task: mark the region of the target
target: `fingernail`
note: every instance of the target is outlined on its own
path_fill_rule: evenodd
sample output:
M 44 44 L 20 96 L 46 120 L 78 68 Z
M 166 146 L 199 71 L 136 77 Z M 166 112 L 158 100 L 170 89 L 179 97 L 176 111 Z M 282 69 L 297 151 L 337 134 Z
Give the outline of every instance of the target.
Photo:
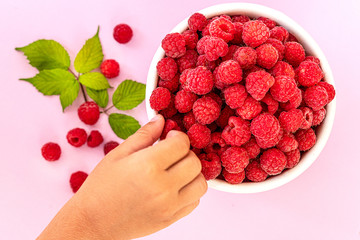
M 155 115 L 150 121 L 151 122 L 155 122 L 159 120 L 161 118 L 159 114 Z

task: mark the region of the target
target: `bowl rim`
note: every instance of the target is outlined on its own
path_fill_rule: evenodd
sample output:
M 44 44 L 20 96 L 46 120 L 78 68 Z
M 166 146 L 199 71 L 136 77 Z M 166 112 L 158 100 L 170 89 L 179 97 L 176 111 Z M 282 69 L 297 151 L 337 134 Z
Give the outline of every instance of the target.
M 255 193 L 262 192 L 277 188 L 295 179 L 311 166 L 318 157 L 324 148 L 329 137 L 332 129 L 335 116 L 336 106 L 336 96 L 333 101 L 326 106 L 326 116 L 323 122 L 317 131 L 317 141 L 313 148 L 302 154 L 301 160 L 298 165 L 291 169 L 287 169 L 279 175 L 271 177 L 262 182 L 246 182 L 238 184 L 229 184 L 222 180 L 216 179 L 208 181 L 209 187 L 217 190 L 234 193 Z M 257 4 L 247 3 L 225 3 L 211 6 L 198 11 L 196 11 L 203 14 L 208 18 L 218 15 L 224 14 L 233 15 L 238 15 L 243 14 L 252 17 L 257 17 L 261 16 L 271 18 L 279 24 L 284 27 L 296 37 L 305 49 L 307 54 L 310 54 L 319 58 L 326 82 L 330 83 L 335 87 L 333 75 L 329 64 L 324 54 L 316 42 L 309 33 L 304 30 L 298 23 L 283 13 L 272 8 Z M 155 110 L 151 109 L 149 101 L 151 93 L 157 84 L 157 77 L 156 65 L 159 60 L 164 57 L 165 53 L 160 44 L 156 51 L 150 65 L 147 77 L 146 92 L 146 110 L 149 120 L 156 115 Z M 174 27 L 170 32 L 184 32 L 188 26 L 188 22 L 189 16 Z

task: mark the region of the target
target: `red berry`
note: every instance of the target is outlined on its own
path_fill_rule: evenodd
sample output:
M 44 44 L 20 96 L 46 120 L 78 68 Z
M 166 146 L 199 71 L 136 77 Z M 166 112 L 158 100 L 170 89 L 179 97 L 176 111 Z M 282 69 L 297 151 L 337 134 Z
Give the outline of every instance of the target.
M 214 81 L 212 73 L 206 67 L 202 66 L 199 66 L 194 69 L 188 72 L 185 85 L 188 89 L 194 93 L 199 95 L 203 95 L 208 93 L 212 90 L 214 83 Z
M 194 125 L 196 122 L 195 117 L 192 111 L 191 111 L 187 113 L 186 113 L 183 118 L 183 124 L 187 131 L 192 125 Z
M 292 66 L 289 64 L 283 61 L 278 61 L 270 71 L 271 75 L 275 77 L 282 75 L 283 75 L 287 76 L 291 78 L 295 78 L 295 72 Z
M 231 84 L 240 82 L 242 79 L 242 71 L 240 66 L 239 63 L 233 60 L 228 60 L 226 61 L 221 63 L 216 73 L 216 76 L 217 80 L 225 84 Z
M 196 121 L 202 124 L 209 124 L 213 122 L 219 117 L 221 109 L 217 102 L 210 97 L 203 97 L 199 99 L 194 102 L 193 107 L 193 111 Z
M 202 31 L 207 24 L 207 20 L 205 16 L 203 14 L 199 13 L 194 13 L 193 16 L 192 14 L 188 20 L 188 24 L 190 29 L 194 31 Z
M 151 108 L 155 110 L 155 111 L 159 111 L 164 109 L 168 107 L 170 103 L 171 99 L 171 94 L 169 90 L 165 88 L 161 87 L 156 87 L 158 88 L 154 89 L 150 97 L 150 104 Z
M 85 181 L 88 176 L 88 174 L 82 171 L 77 171 L 72 174 L 69 181 L 73 192 L 76 193 L 82 185 L 84 181 Z
M 267 177 L 268 175 L 260 166 L 259 162 L 254 160 L 247 166 L 245 170 L 245 174 L 247 178 L 248 179 L 253 182 L 260 182 L 264 181 Z
M 186 51 L 186 43 L 184 37 L 179 33 L 170 33 L 169 35 L 168 33 L 162 41 L 161 45 L 165 52 L 166 56 L 173 58 L 178 58 L 184 55 Z
M 100 112 L 99 107 L 95 102 L 89 101 L 91 102 L 86 102 L 81 105 L 80 106 L 78 109 L 78 115 L 81 121 L 89 125 L 94 125 L 98 120 L 100 116 Z
M 284 44 L 280 41 L 274 38 L 270 38 L 264 43 L 267 44 L 271 44 L 278 52 L 279 58 L 278 56 L 278 61 L 279 61 L 283 60 L 285 52 L 285 48 Z
M 274 27 L 274 28 L 270 30 L 270 38 L 273 38 L 278 40 L 282 42 L 288 41 L 287 40 L 289 36 L 289 35 L 288 31 L 285 28 L 280 26 L 278 26 Z
M 232 17 L 232 21 L 235 23 L 237 22 L 241 23 L 245 24 L 244 23 L 249 21 L 251 20 L 248 16 L 242 15 L 237 15 Z
M 235 114 L 235 112 L 234 110 L 230 108 L 226 105 L 221 111 L 219 118 L 216 120 L 216 124 L 221 128 L 223 129 L 224 128 L 227 126 L 229 118 Z
M 276 113 L 279 107 L 279 102 L 273 99 L 274 98 L 270 95 L 272 94 L 267 93 L 263 99 L 261 101 L 266 104 L 264 106 L 263 104 L 263 109 L 261 109 L 265 112 L 267 112 L 273 115 Z M 267 106 L 267 110 L 266 108 Z
M 217 154 L 213 153 L 209 153 L 207 154 L 202 154 L 199 156 L 200 162 L 201 160 L 202 169 L 201 171 L 207 181 L 208 180 L 215 179 L 216 177 L 220 175 L 222 169 L 221 164 L 220 158 Z
M 276 63 L 278 60 L 279 56 L 278 52 L 275 47 L 274 47 L 270 44 L 263 44 L 256 49 L 257 57 L 257 63 L 258 65 L 267 69 L 269 69 L 273 67 Z
M 273 139 L 277 137 L 280 131 L 280 124 L 277 118 L 272 115 L 268 113 L 262 113 L 256 117 L 252 120 L 250 129 L 252 134 L 257 138 L 264 139 Z
M 166 119 L 162 134 L 161 134 L 160 138 L 161 140 L 165 139 L 168 133 L 172 130 L 180 130 L 180 128 L 176 122 L 170 119 Z
M 299 163 L 300 159 L 300 153 L 299 149 L 295 149 L 295 150 L 288 152 L 285 153 L 286 158 L 287 156 L 287 161 L 286 168 L 292 168 L 296 166 Z
M 256 65 L 257 54 L 255 50 L 253 48 L 249 47 L 239 47 L 234 54 L 233 59 L 237 61 L 242 69 L 249 69 Z
M 61 154 L 61 150 L 60 146 L 57 143 L 49 142 L 45 144 L 44 144 L 41 149 L 42 156 L 43 156 L 45 160 L 50 161 L 55 161 L 59 159 Z
M 265 137 L 266 138 L 261 138 L 255 137 L 256 141 L 260 148 L 265 149 L 271 148 L 276 146 L 279 142 L 283 136 L 284 132 L 281 128 L 278 134 L 278 135 L 273 138 L 269 138 Z
M 295 133 L 295 137 L 298 142 L 300 151 L 306 151 L 310 149 L 315 145 L 316 141 L 316 135 L 313 129 L 311 128 L 305 130 L 303 129 L 301 129 Z
M 305 58 L 305 51 L 302 45 L 296 42 L 286 42 L 285 45 L 285 53 L 284 57 L 288 63 L 289 63 L 295 67 L 297 67 Z
M 230 45 L 232 46 L 229 46 L 227 54 L 223 57 L 220 59 L 223 61 L 232 60 L 235 52 L 236 52 L 239 47 L 240 46 L 234 45 Z
M 105 155 L 108 154 L 108 153 L 119 145 L 119 143 L 115 141 L 111 141 L 107 142 L 104 146 L 104 153 Z
M 124 43 L 126 43 L 130 41 L 133 35 L 133 32 L 130 26 L 126 24 L 117 24 L 119 25 L 115 26 L 113 33 L 113 36 L 116 41 L 123 44 Z
M 206 56 L 206 58 L 210 61 L 214 61 L 218 59 L 219 57 L 223 57 L 227 54 L 228 50 L 228 46 L 226 42 L 222 39 L 217 37 L 210 37 L 205 43 L 205 48 L 204 52 Z M 199 54 L 203 54 L 201 53 L 199 52 Z
M 306 129 L 310 128 L 313 124 L 313 112 L 310 108 L 306 107 L 301 107 L 300 109 L 302 112 L 303 116 L 303 120 L 301 125 L 300 126 L 301 129 Z
M 190 69 L 195 68 L 197 61 L 198 56 L 199 56 L 195 50 L 187 50 L 185 54 L 186 55 L 184 55 L 176 60 L 177 64 L 179 67 L 179 71 L 182 72 L 186 69 Z
M 257 20 L 262 21 L 269 29 L 273 29 L 277 24 L 274 20 L 264 17 L 258 17 Z
M 320 65 L 320 61 L 317 57 L 313 56 L 306 56 L 304 61 L 310 61 L 315 63 L 319 65 Z
M 87 141 L 87 145 L 90 147 L 96 147 L 100 145 L 103 141 L 103 138 L 100 132 L 96 130 L 92 130 L 94 131 L 91 131 L 88 137 Z
M 216 66 L 216 62 L 215 61 L 211 61 L 207 60 L 206 56 L 204 55 L 200 55 L 197 60 L 196 66 L 203 66 L 207 68 L 208 70 L 212 71 L 214 70 Z
M 239 84 L 233 84 L 225 89 L 224 92 L 224 96 L 226 103 L 230 108 L 235 109 L 241 107 L 244 103 L 244 102 L 248 95 L 244 86 Z
M 195 49 L 198 41 L 198 36 L 196 32 L 197 31 L 190 30 L 186 30 L 186 31 L 182 33 L 183 37 L 184 37 L 187 49 Z
M 286 111 L 288 111 L 292 109 L 298 108 L 300 105 L 302 101 L 302 91 L 299 89 L 297 89 L 295 93 L 292 97 L 290 97 L 288 102 L 284 103 L 280 103 L 281 108 L 282 108 Z
M 247 151 L 250 159 L 254 159 L 255 158 L 259 155 L 261 150 L 257 143 L 255 138 L 253 136 L 249 141 L 244 144 L 243 146 Z
M 260 157 L 260 165 L 261 167 L 267 174 L 272 175 L 276 175 L 281 173 L 284 169 L 286 165 L 287 161 L 286 157 L 283 152 L 275 148 L 274 148 L 264 151 L 263 153 Z
M 222 137 L 226 142 L 228 144 L 234 146 L 240 146 L 248 141 L 251 137 L 250 126 L 249 122 L 239 117 L 237 117 L 231 116 L 228 121 L 228 124 L 224 129 L 222 133 Z
M 298 67 L 295 72 L 296 74 L 296 79 L 302 86 L 309 87 L 314 85 L 320 82 L 324 75 L 319 65 L 314 62 L 308 61 L 303 61 Z
M 73 129 L 68 132 L 66 137 L 69 144 L 75 147 L 79 147 L 83 145 L 87 140 L 87 134 L 85 130 L 81 128 L 77 128 Z
M 275 81 L 275 80 L 270 74 L 265 71 L 257 71 L 249 74 L 246 78 L 246 89 L 251 96 L 256 100 L 260 100 L 265 96 L 268 91 L 273 85 Z
M 254 21 L 249 21 L 244 24 L 243 32 L 242 37 L 244 42 L 247 46 L 255 48 L 256 47 L 264 43 L 270 36 L 270 31 L 268 27 L 262 22 L 258 20 L 252 20 Z
M 335 95 L 335 91 L 334 86 L 326 82 L 319 82 L 317 85 L 322 87 L 325 88 L 326 91 L 328 95 L 328 103 L 329 103 L 334 99 Z
M 235 31 L 235 27 L 231 21 L 225 18 L 221 17 L 211 22 L 209 29 L 210 35 L 213 37 L 218 37 L 222 39 L 226 42 L 228 42 L 234 38 Z
M 234 146 L 235 147 L 230 147 L 225 151 L 222 153 L 221 158 L 222 166 L 230 173 L 238 173 L 244 171 L 245 167 L 249 164 L 249 156 L 247 151 L 243 148 Z
M 237 115 L 238 115 L 244 119 L 249 120 L 253 119 L 255 117 L 261 113 L 262 109 L 262 107 L 259 101 L 256 100 L 250 96 L 247 96 L 242 106 L 236 109 L 236 111 Z
M 157 68 L 157 72 L 160 78 L 164 80 L 169 80 L 173 79 L 178 71 L 178 67 L 177 64 L 174 59 L 169 57 L 165 57 L 158 62 L 156 68 Z
M 280 140 L 276 146 L 278 149 L 285 153 L 288 152 L 292 151 L 298 148 L 298 143 L 295 138 L 293 134 L 289 133 L 284 133 L 282 138 Z
M 299 109 L 293 109 L 291 110 L 287 111 L 289 112 L 284 111 L 280 113 L 279 120 L 281 127 L 286 131 L 291 132 L 295 132 L 299 129 L 302 124 L 304 120 L 303 112 Z
M 320 108 L 322 109 L 313 112 L 313 117 L 312 126 L 317 126 L 321 124 L 324 119 L 326 115 L 326 109 L 324 108 Z
M 180 75 L 178 74 L 176 74 L 175 77 L 170 80 L 167 80 L 159 79 L 158 86 L 161 87 L 166 88 L 172 93 L 176 92 L 178 90 L 179 86 L 179 79 Z
M 118 76 L 120 71 L 120 67 L 118 62 L 117 61 L 112 59 L 108 59 L 108 60 L 103 61 L 100 67 L 101 73 L 107 78 L 113 78 Z
M 243 28 L 243 24 L 239 22 L 233 22 L 233 24 L 235 28 L 234 38 L 230 41 L 230 43 L 238 45 L 243 44 L 242 36 Z
M 306 105 L 313 109 L 315 111 L 319 110 L 325 106 L 328 102 L 328 95 L 326 90 L 324 87 L 317 85 L 310 87 L 305 90 L 304 99 Z
M 169 105 L 164 109 L 158 112 L 160 113 L 160 114 L 164 116 L 165 119 L 173 117 L 177 112 L 177 108 L 176 110 L 174 102 L 175 100 L 173 99 L 175 99 L 174 95 L 171 95 L 171 97 Z
M 188 131 L 187 134 L 190 140 L 191 146 L 195 147 L 200 149 L 205 147 L 210 143 L 211 139 L 211 133 L 210 129 L 203 125 L 197 123 L 193 125 L 192 125 Z
M 245 177 L 245 171 L 243 171 L 239 173 L 229 173 L 225 168 L 222 172 L 223 178 L 224 176 L 225 181 L 231 184 L 237 184 L 242 183 Z
M 179 91 L 178 91 L 175 97 L 175 108 L 181 113 L 185 113 L 191 111 L 193 107 L 194 102 L 196 101 L 198 97 L 193 93 L 185 90 L 181 90 Z
M 278 101 L 281 102 L 287 102 L 290 98 L 296 94 L 298 88 L 297 87 L 295 80 L 287 76 L 279 76 L 275 77 L 275 82 L 273 86 L 271 87 L 270 92 L 273 98 Z
M 210 153 L 215 153 L 221 156 L 221 154 L 225 151 L 227 146 L 225 141 L 221 136 L 221 132 L 213 132 L 211 135 L 211 140 L 210 142 L 205 149 L 205 152 Z

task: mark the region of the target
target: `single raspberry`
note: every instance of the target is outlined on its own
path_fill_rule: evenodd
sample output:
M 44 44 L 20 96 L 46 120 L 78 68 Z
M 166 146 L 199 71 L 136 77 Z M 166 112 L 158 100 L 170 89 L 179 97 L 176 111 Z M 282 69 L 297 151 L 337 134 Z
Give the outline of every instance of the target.
M 278 26 L 274 27 L 274 28 L 270 30 L 270 38 L 273 38 L 278 40 L 282 42 L 286 42 L 289 36 L 289 34 L 287 30 L 283 27 L 279 26 Z
M 253 159 L 257 157 L 260 153 L 260 149 L 261 150 L 257 143 L 255 138 L 253 137 L 247 142 L 242 146 L 246 149 L 247 153 L 248 151 L 249 159 Z
M 115 26 L 113 33 L 113 36 L 116 41 L 122 44 L 124 44 L 128 42 L 132 39 L 133 33 L 133 32 L 130 26 L 126 24 L 117 24 L 119 25 Z
M 217 37 L 210 37 L 205 43 L 205 48 L 204 52 L 206 56 L 206 58 L 210 61 L 214 61 L 218 59 L 220 57 L 222 57 L 226 55 L 228 51 L 228 46 L 226 42 L 222 39 Z M 199 52 L 199 54 L 203 54 L 201 53 Z
M 239 63 L 233 60 L 228 60 L 224 62 L 223 62 L 220 64 L 216 75 L 218 80 L 223 83 L 227 84 L 231 84 L 239 82 L 242 80 L 242 71 L 240 66 Z
M 87 138 L 87 134 L 85 130 L 81 128 L 74 128 L 68 132 L 66 137 L 69 144 L 75 147 L 79 147 L 83 145 L 86 142 Z
M 241 47 L 237 49 L 237 50 L 234 54 L 233 59 L 238 62 L 241 68 L 244 69 L 249 69 L 256 65 L 257 54 L 255 50 L 253 48 L 249 47 Z
M 320 61 L 317 57 L 313 56 L 306 56 L 304 61 L 310 61 L 316 63 L 318 65 L 320 65 Z
M 270 31 L 268 27 L 262 22 L 257 20 L 252 20 L 254 21 L 249 21 L 244 24 L 243 32 L 242 37 L 244 42 L 247 46 L 255 48 L 255 47 L 259 46 L 265 42 L 270 36 Z
M 235 28 L 234 38 L 230 41 L 230 43 L 238 45 L 243 44 L 242 36 L 243 28 L 243 24 L 239 22 L 234 22 L 233 24 Z
M 214 83 L 214 81 L 212 73 L 206 67 L 202 66 L 199 66 L 189 72 L 186 79 L 186 84 L 189 90 L 196 94 L 201 95 L 207 94 L 208 93 L 212 90 Z
M 284 169 L 286 165 L 287 161 L 286 157 L 283 152 L 275 148 L 274 148 L 264 151 L 263 153 L 260 157 L 260 166 L 267 174 L 272 175 L 276 175 L 281 173 Z
M 221 98 L 218 94 L 213 91 L 209 93 L 204 96 L 209 97 L 213 99 L 214 101 L 215 99 L 216 104 L 217 102 L 220 107 L 221 109 L 223 102 Z
M 173 117 L 177 112 L 177 109 L 175 107 L 175 96 L 173 95 L 171 95 L 171 97 L 169 105 L 164 109 L 158 112 L 166 119 Z
M 106 155 L 111 151 L 116 148 L 119 144 L 118 142 L 114 141 L 110 141 L 104 144 L 104 154 Z
M 301 129 L 306 129 L 310 128 L 313 124 L 313 112 L 310 108 L 306 107 L 301 107 L 300 109 L 302 112 L 303 116 L 303 120 L 301 125 L 300 126 Z
M 204 28 L 201 32 L 201 34 L 203 37 L 206 36 L 210 36 L 210 34 L 209 30 L 211 22 L 215 20 L 217 18 L 213 17 L 215 18 L 208 19 L 207 22 L 206 26 Z
M 185 54 L 186 50 L 186 43 L 184 37 L 179 33 L 171 33 L 166 35 L 161 44 L 163 49 L 164 49 L 166 56 L 173 58 L 177 58 L 182 56 Z
M 310 87 L 305 90 L 304 99 L 306 105 L 313 109 L 315 111 L 319 110 L 325 106 L 328 102 L 328 95 L 326 90 L 324 87 L 317 85 Z
M 183 123 L 184 127 L 188 130 L 190 127 L 196 123 L 195 117 L 192 111 L 191 111 L 187 113 L 186 113 L 183 118 Z
M 263 44 L 271 44 L 278 52 L 279 58 L 278 56 L 278 61 L 279 61 L 283 60 L 285 52 L 285 48 L 284 44 L 280 41 L 274 38 L 270 38 Z
M 222 168 L 220 158 L 217 154 L 213 153 L 210 153 L 206 154 L 202 154 L 199 156 L 200 162 L 201 160 L 202 169 L 201 171 L 207 181 L 208 180 L 215 179 L 216 177 L 220 175 Z
M 275 81 L 275 79 L 268 72 L 264 71 L 257 71 L 249 74 L 246 78 L 246 88 L 248 92 L 254 99 L 259 101 L 260 100 L 265 96 L 268 91 L 273 85 Z
M 158 83 L 158 87 L 161 87 L 166 88 L 172 93 L 176 92 L 178 90 L 179 86 L 179 74 L 176 74 L 175 77 L 170 80 L 166 80 L 160 79 Z
M 220 90 L 224 90 L 227 87 L 231 85 L 232 84 L 223 83 L 225 82 L 220 81 L 219 76 L 217 73 L 219 69 L 219 66 L 218 66 L 214 69 L 213 74 L 215 82 L 214 84 L 216 88 Z
M 175 77 L 176 74 L 178 70 L 178 67 L 176 62 L 173 58 L 167 57 L 163 58 L 157 63 L 157 67 L 156 65 L 158 75 L 164 80 L 170 80 Z
M 289 33 L 289 38 L 288 36 L 287 42 L 299 42 L 297 38 L 291 33 Z
M 59 159 L 61 154 L 61 150 L 60 146 L 57 143 L 49 142 L 45 144 L 44 144 L 41 149 L 42 156 L 43 156 L 45 160 L 50 161 L 55 161 Z
M 281 102 L 287 102 L 290 98 L 296 94 L 298 88 L 297 87 L 295 80 L 287 76 L 277 76 L 276 78 L 275 76 L 275 81 L 274 85 L 270 88 L 270 92 L 273 98 L 278 101 Z
M 326 109 L 324 108 L 320 108 L 322 109 L 313 112 L 313 117 L 312 126 L 317 126 L 321 124 L 324 119 L 326 115 Z
M 222 172 L 223 178 L 224 176 L 225 181 L 231 184 L 238 184 L 242 182 L 245 178 L 245 171 L 243 171 L 239 173 L 229 173 L 225 168 Z
M 180 131 L 181 130 L 177 123 L 174 121 L 170 119 L 166 119 L 164 127 L 160 137 L 161 140 L 165 139 L 168 133 L 172 130 L 176 130 Z
M 198 54 L 202 55 L 205 54 L 205 48 L 209 39 L 212 37 L 209 36 L 203 36 L 202 39 L 201 37 L 197 43 L 196 49 L 197 49 Z
M 285 45 L 285 53 L 284 57 L 288 63 L 289 63 L 295 67 L 297 67 L 305 58 L 305 51 L 302 45 L 296 42 L 286 42 Z
M 194 31 L 202 31 L 207 24 L 207 19 L 203 14 L 199 13 L 195 13 L 189 17 L 188 22 L 189 29 L 193 30 Z
M 221 109 L 217 102 L 210 97 L 203 97 L 199 99 L 194 102 L 193 107 L 193 111 L 196 121 L 202 124 L 209 124 L 213 122 L 219 117 Z
M 225 151 L 222 153 L 221 158 L 222 166 L 230 173 L 238 173 L 244 171 L 245 167 L 249 164 L 249 156 L 247 151 L 243 148 L 233 146 L 235 147 L 230 147 Z
M 195 50 L 187 50 L 184 56 L 181 57 L 176 60 L 177 64 L 179 68 L 179 71 L 182 72 L 186 69 L 193 68 L 195 68 L 197 61 L 198 56 L 199 56 Z
M 295 149 L 295 150 L 288 152 L 285 153 L 285 155 L 287 158 L 287 163 L 285 167 L 288 168 L 292 168 L 296 166 L 299 163 L 300 159 L 300 155 L 301 157 L 299 149 Z
M 289 112 L 284 111 L 280 113 L 279 120 L 281 127 L 286 131 L 291 132 L 295 132 L 299 129 L 302 124 L 304 120 L 304 116 L 302 111 L 299 109 L 292 109 L 288 111 Z
M 272 98 L 271 94 L 267 93 L 263 99 L 261 100 L 264 104 L 262 108 L 264 112 L 267 112 L 273 115 L 276 113 L 279 107 L 279 102 L 278 102 Z
M 251 132 L 256 138 L 267 139 L 273 139 L 277 137 L 280 131 L 280 124 L 277 118 L 272 115 L 268 113 L 262 113 L 256 117 L 252 120 L 250 128 Z
M 198 41 L 198 33 L 197 35 L 196 31 L 190 30 L 186 30 L 186 31 L 182 33 L 182 37 L 183 36 L 185 40 L 185 44 L 188 50 L 189 49 L 195 49 Z
M 226 142 L 228 144 L 234 146 L 240 146 L 248 141 L 251 137 L 250 126 L 249 122 L 239 117 L 237 117 L 231 116 L 228 121 L 228 124 L 224 129 L 222 133 L 222 137 Z
M 313 129 L 311 128 L 307 129 L 301 129 L 295 133 L 295 137 L 298 142 L 300 151 L 306 151 L 310 149 L 315 145 L 316 141 L 316 135 Z
M 235 15 L 237 16 L 233 16 L 232 19 L 232 20 L 235 24 L 236 22 L 243 23 L 243 24 L 251 20 L 248 16 L 244 15 Z
M 277 24 L 274 20 L 264 17 L 260 16 L 262 17 L 258 17 L 257 20 L 262 21 L 270 30 L 274 28 Z
M 253 161 L 246 167 L 245 172 L 245 174 L 248 180 L 252 181 L 253 182 L 260 182 L 264 181 L 267 177 L 268 175 L 260 166 L 260 165 L 258 161 Z
M 81 105 L 80 106 L 78 109 L 78 115 L 81 121 L 89 125 L 94 125 L 98 120 L 100 116 L 100 112 L 99 107 L 95 102 L 91 101 L 90 102 L 86 102 Z
M 247 97 L 244 102 L 243 105 L 236 109 L 236 111 L 237 115 L 243 118 L 243 119 L 250 120 L 257 116 L 258 115 L 262 112 L 262 107 L 259 101 L 256 100 L 250 96 L 247 96 Z
M 278 134 L 278 135 L 273 138 L 267 138 L 269 137 L 261 138 L 255 137 L 256 141 L 260 148 L 265 149 L 271 148 L 276 146 L 279 142 L 283 136 L 284 132 L 281 128 Z
M 309 61 L 303 61 L 298 67 L 295 71 L 296 75 L 296 79 L 302 86 L 309 87 L 314 85 L 320 82 L 320 81 L 324 76 L 324 75 L 320 67 L 316 63 Z
M 235 31 L 235 27 L 231 21 L 225 18 L 221 17 L 211 22 L 209 29 L 210 35 L 210 36 L 215 37 L 221 38 L 222 39 L 226 42 L 228 42 L 234 38 Z
M 227 106 L 225 106 L 221 111 L 219 118 L 216 120 L 216 124 L 221 128 L 223 129 L 224 128 L 228 125 L 228 122 L 229 118 L 235 114 L 235 111 L 229 107 Z
M 92 131 L 91 131 L 87 139 L 87 144 L 88 146 L 93 148 L 99 146 L 103 141 L 103 137 L 99 131 L 95 130 L 94 130 Z
M 113 78 L 118 76 L 120 71 L 120 67 L 118 62 L 116 60 L 110 59 L 106 59 L 108 60 L 103 61 L 100 67 L 100 70 L 103 75 L 107 78 Z
M 254 65 L 254 66 L 248 69 L 245 69 L 243 72 L 243 78 L 246 79 L 249 74 L 254 72 L 261 71 L 266 71 L 266 70 L 256 65 Z
M 189 129 L 187 133 L 188 136 L 190 140 L 191 146 L 192 146 L 199 149 L 204 148 L 210 143 L 211 139 L 211 133 L 210 129 L 205 126 L 198 123 L 194 123 Z
M 212 71 L 214 70 L 216 66 L 216 62 L 215 61 L 211 61 L 207 60 L 206 56 L 204 55 L 200 55 L 197 60 L 196 66 L 203 66 L 207 68 L 208 70 Z
M 213 132 L 211 135 L 211 140 L 210 142 L 205 149 L 205 152 L 210 153 L 215 153 L 220 156 L 225 151 L 227 146 L 225 141 L 221 136 L 221 132 Z
M 150 97 L 150 104 L 151 108 L 155 110 L 155 111 L 159 111 L 164 109 L 168 107 L 170 103 L 171 99 L 171 94 L 169 90 L 165 88 L 161 87 L 156 87 L 158 88 L 154 89 Z
M 258 65 L 267 69 L 269 69 L 273 67 L 276 63 L 278 60 L 279 56 L 278 52 L 275 47 L 274 47 L 270 44 L 262 44 L 256 49 L 257 57 L 257 63 Z
M 233 84 L 225 89 L 223 92 L 224 92 L 224 96 L 226 103 L 230 108 L 235 109 L 241 107 L 244 103 L 244 102 L 248 95 L 244 86 L 239 84 Z
M 221 60 L 223 61 L 232 60 L 235 52 L 236 52 L 239 47 L 240 46 L 234 45 L 230 45 L 232 46 L 229 46 L 227 54 L 223 57 L 222 58 Z
M 192 108 L 194 103 L 197 99 L 199 97 L 193 93 L 185 90 L 181 90 L 179 91 L 178 91 L 175 97 L 175 108 L 181 113 L 185 113 L 191 111 Z
M 325 88 L 326 91 L 328 95 L 328 102 L 326 103 L 330 103 L 335 97 L 335 91 L 334 86 L 326 82 L 319 82 L 317 85 L 322 87 Z
M 181 74 L 179 79 L 179 83 L 183 86 L 181 87 L 186 87 L 186 81 L 190 73 L 193 69 L 185 69 Z
M 283 137 L 281 139 L 276 146 L 278 149 L 285 153 L 288 152 L 292 151 L 298 148 L 298 143 L 295 138 L 293 134 L 289 133 L 284 133 Z
M 82 171 L 78 171 L 73 173 L 72 174 L 69 181 L 73 192 L 76 193 L 82 185 L 84 181 L 85 181 L 88 176 L 88 174 Z
M 275 77 L 283 75 L 287 76 L 291 78 L 295 78 L 295 72 L 292 66 L 289 64 L 283 61 L 278 61 L 270 71 L 271 75 Z
M 286 111 L 290 111 L 288 110 L 294 109 L 299 107 L 302 101 L 302 91 L 299 89 L 297 89 L 295 94 L 291 97 L 290 97 L 288 102 L 284 103 L 280 103 L 281 108 L 285 110 Z

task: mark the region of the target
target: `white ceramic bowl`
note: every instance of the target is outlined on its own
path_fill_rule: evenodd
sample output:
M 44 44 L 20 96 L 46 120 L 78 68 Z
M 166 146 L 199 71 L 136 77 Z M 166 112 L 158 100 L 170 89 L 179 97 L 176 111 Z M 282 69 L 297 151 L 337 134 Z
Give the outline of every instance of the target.
M 315 161 L 324 147 L 329 137 L 332 128 L 335 115 L 336 104 L 335 99 L 326 106 L 327 113 L 324 121 L 321 126 L 317 129 L 317 141 L 314 147 L 302 155 L 301 159 L 298 165 L 291 169 L 287 169 L 279 175 L 271 177 L 262 182 L 246 182 L 234 185 L 226 183 L 225 181 L 216 179 L 208 181 L 209 187 L 222 191 L 237 193 L 252 193 L 261 192 L 273 189 L 283 185 L 298 177 L 302 173 Z M 304 47 L 307 53 L 315 56 L 319 58 L 321 62 L 321 67 L 325 74 L 326 81 L 334 85 L 334 79 L 328 62 L 321 49 L 311 36 L 296 22 L 281 12 L 261 5 L 246 3 L 229 3 L 225 4 L 216 5 L 197 11 L 203 14 L 208 18 L 218 15 L 224 14 L 233 15 L 247 15 L 254 18 L 261 16 L 270 18 L 276 21 L 279 25 L 283 26 L 298 39 Z M 150 96 L 157 84 L 158 78 L 156 68 L 158 61 L 164 57 L 164 52 L 160 45 L 154 56 L 150 66 L 147 79 L 146 94 L 146 107 L 148 118 L 150 119 L 157 113 L 150 107 L 149 100 Z M 175 27 L 171 32 L 182 32 L 186 30 L 188 26 L 188 18 L 186 18 Z

